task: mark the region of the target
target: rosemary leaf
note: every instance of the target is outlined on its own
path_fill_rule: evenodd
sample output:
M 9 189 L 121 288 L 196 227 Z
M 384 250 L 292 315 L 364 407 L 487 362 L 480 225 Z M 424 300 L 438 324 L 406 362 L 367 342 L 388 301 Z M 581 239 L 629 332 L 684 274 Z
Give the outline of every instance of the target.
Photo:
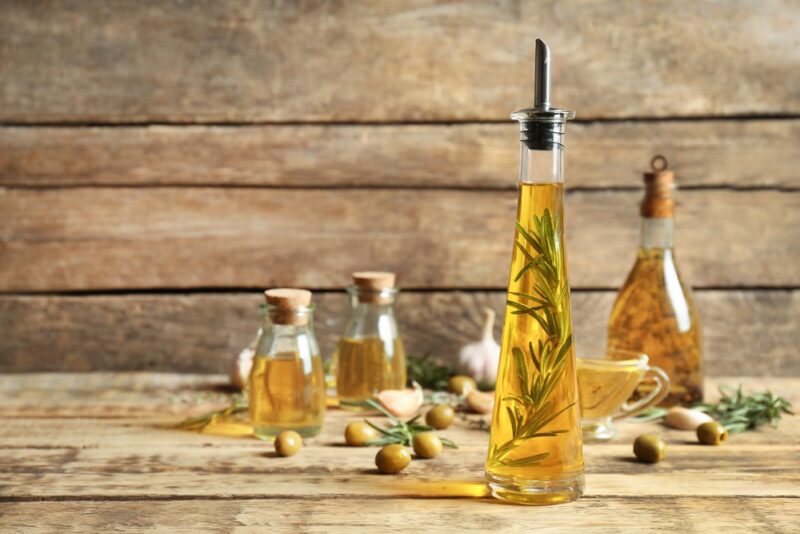
M 668 410 L 664 408 L 653 407 L 645 410 L 635 416 L 631 417 L 631 421 L 642 422 L 647 422 L 661 419 L 666 416 Z
M 408 356 L 407 361 L 408 380 L 412 383 L 417 382 L 421 387 L 435 391 L 446 391 L 448 387 L 448 381 L 450 376 L 454 374 L 454 369 L 449 365 L 440 361 L 429 354 L 421 356 Z
M 719 389 L 721 397 L 717 403 L 702 403 L 694 407 L 705 412 L 726 427 L 729 433 L 737 433 L 756 429 L 764 425 L 770 425 L 777 428 L 783 414 L 793 415 L 791 403 L 787 400 L 768 391 L 756 393 L 748 395 L 743 392 L 741 384 L 735 389 L 729 386 L 721 386 Z
M 540 243 L 538 239 L 535 238 L 517 221 L 516 226 L 520 233 L 523 237 L 531 246 L 537 253 L 542 254 L 544 253 L 544 249 Z
M 458 446 L 451 440 L 447 438 L 440 438 L 440 440 L 444 446 L 449 448 L 458 449 Z
M 531 456 L 517 459 L 507 460 L 503 460 L 499 463 L 507 467 L 530 467 L 535 466 L 540 464 L 542 460 L 548 457 L 550 453 L 543 453 Z

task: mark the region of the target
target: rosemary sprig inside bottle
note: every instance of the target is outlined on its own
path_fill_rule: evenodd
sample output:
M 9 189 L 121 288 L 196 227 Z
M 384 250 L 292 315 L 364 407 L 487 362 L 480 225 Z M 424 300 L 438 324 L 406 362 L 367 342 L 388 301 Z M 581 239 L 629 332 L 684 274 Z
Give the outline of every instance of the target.
M 539 324 L 544 335 L 535 343 L 529 341 L 526 347 L 512 347 L 511 352 L 519 383 L 519 395 L 508 395 L 501 400 L 511 403 L 504 407 L 511 423 L 512 439 L 501 445 L 493 445 L 489 455 L 490 466 L 527 467 L 538 465 L 549 456 L 548 452 L 521 458 L 510 459 L 506 458 L 522 441 L 545 437 L 554 437 L 569 431 L 565 429 L 543 430 L 547 425 L 572 407 L 575 402 L 559 407 L 550 397 L 565 371 L 572 342 L 568 315 L 563 312 L 563 303 L 569 292 L 566 279 L 562 247 L 557 229 L 560 221 L 554 219 L 547 208 L 541 217 L 534 216 L 534 228 L 525 229 L 518 220 L 517 229 L 523 240 L 515 243 L 527 262 L 515 276 L 515 283 L 525 276 L 534 276 L 534 293 L 510 292 L 517 300 L 507 300 L 507 305 L 515 309 L 513 315 L 529 315 Z
M 377 410 L 389 419 L 391 424 L 385 428 L 379 426 L 365 419 L 365 422 L 380 433 L 381 437 L 366 444 L 370 446 L 381 446 L 391 444 L 400 444 L 406 446 L 411 446 L 415 435 L 424 432 L 434 431 L 434 428 L 417 422 L 421 416 L 420 414 L 406 421 L 402 421 L 387 411 L 383 407 L 380 403 L 372 399 L 359 402 L 342 401 L 342 404 L 370 408 Z M 440 437 L 440 440 L 445 447 L 457 449 L 457 445 L 451 440 Z

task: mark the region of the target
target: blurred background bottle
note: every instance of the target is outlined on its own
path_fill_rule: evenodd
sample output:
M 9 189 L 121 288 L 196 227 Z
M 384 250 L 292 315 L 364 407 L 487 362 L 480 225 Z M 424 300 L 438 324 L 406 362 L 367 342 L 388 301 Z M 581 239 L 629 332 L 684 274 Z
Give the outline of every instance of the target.
M 325 385 L 319 347 L 313 331 L 313 311 L 310 291 L 295 289 L 273 289 L 265 292 L 267 312 L 262 330 L 256 345 L 249 381 L 249 410 L 254 433 L 261 436 L 273 436 L 284 430 L 293 430 L 304 436 L 315 436 L 322 428 L 326 406 Z
M 350 299 L 350 318 L 340 341 L 337 353 L 334 359 L 334 372 L 338 397 L 342 401 L 358 402 L 371 398 L 378 392 L 389 389 L 403 389 L 406 384 L 406 361 L 403 343 L 398 331 L 394 307 L 396 293 L 394 272 L 357 272 L 352 274 L 354 284 L 347 289 Z
M 641 205 L 641 240 L 635 264 L 617 298 L 610 318 L 608 336 L 608 352 L 610 359 L 619 349 L 646 353 L 650 358 L 650 363 L 666 371 L 671 381 L 669 394 L 661 404 L 668 406 L 679 404 L 688 406 L 703 400 L 703 375 L 702 338 L 700 324 L 690 288 L 682 281 L 675 260 L 673 247 L 674 225 L 674 174 L 667 170 L 667 160 L 662 156 L 655 156 L 651 162 L 652 171 L 644 174 L 645 195 Z

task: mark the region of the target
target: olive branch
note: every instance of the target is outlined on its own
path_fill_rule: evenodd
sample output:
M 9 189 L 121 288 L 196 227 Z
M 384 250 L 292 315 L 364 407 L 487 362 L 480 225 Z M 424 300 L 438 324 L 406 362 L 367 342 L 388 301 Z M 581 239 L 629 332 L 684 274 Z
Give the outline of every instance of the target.
M 558 217 L 554 221 L 548 208 L 541 217 L 534 216 L 534 229 L 526 229 L 517 221 L 516 228 L 523 241 L 515 240 L 515 245 L 526 259 L 526 263 L 513 279 L 516 284 L 526 275 L 535 277 L 534 294 L 510 291 L 507 305 L 513 308 L 512 315 L 527 315 L 536 320 L 544 335 L 536 344 L 529 340 L 526 348 L 512 347 L 511 352 L 519 386 L 519 393 L 505 396 L 501 400 L 508 403 L 505 407 L 512 428 L 512 439 L 501 445 L 493 445 L 489 455 L 489 466 L 526 467 L 538 465 L 549 456 L 548 452 L 515 459 L 505 458 L 522 442 L 533 438 L 552 437 L 566 433 L 566 429 L 544 431 L 545 427 L 576 403 L 559 408 L 549 397 L 564 374 L 572 341 L 570 332 L 569 317 L 563 311 L 568 294 L 563 251 L 557 229 L 560 223 Z

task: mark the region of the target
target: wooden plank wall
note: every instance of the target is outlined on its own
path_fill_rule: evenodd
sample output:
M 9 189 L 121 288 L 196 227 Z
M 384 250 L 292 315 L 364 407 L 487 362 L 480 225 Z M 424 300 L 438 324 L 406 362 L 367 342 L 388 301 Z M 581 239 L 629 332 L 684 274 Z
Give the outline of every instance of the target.
M 800 231 L 800 4 L 787 0 L 664 2 L 566 0 L 533 2 L 405 1 L 384 2 L 46 1 L 8 0 L 0 8 L 0 371 L 167 370 L 217 372 L 249 339 L 258 325 L 258 289 L 281 285 L 305 286 L 317 290 L 319 335 L 328 353 L 341 330 L 346 301 L 340 290 L 354 269 L 392 269 L 406 290 L 399 303 L 400 324 L 412 352 L 449 356 L 478 333 L 481 307 L 502 308 L 513 226 L 518 134 L 507 113 L 531 103 L 533 40 L 543 37 L 553 48 L 554 103 L 579 112 L 567 135 L 568 244 L 578 351 L 589 356 L 603 350 L 607 315 L 636 253 L 641 173 L 654 153 L 666 154 L 681 186 L 677 227 L 678 261 L 694 290 L 705 325 L 708 372 L 719 375 L 800 375 Z

